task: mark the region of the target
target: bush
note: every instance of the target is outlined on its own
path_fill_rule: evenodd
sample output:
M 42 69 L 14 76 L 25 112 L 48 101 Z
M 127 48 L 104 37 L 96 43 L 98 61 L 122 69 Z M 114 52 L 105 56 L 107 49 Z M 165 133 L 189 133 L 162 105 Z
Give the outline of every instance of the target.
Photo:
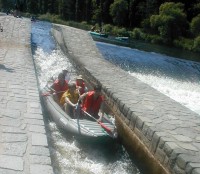
M 129 37 L 129 32 L 124 28 L 118 28 L 117 32 L 117 36 L 122 37 Z
M 135 29 L 131 32 L 130 33 L 130 37 L 134 39 L 141 40 L 145 40 L 145 35 L 141 30 L 140 28 L 133 28 Z
M 145 40 L 146 41 L 150 42 L 154 44 L 160 44 L 164 42 L 163 38 L 162 38 L 158 35 L 148 35 L 147 33 Z
M 200 36 L 199 36 L 195 38 L 194 43 L 193 50 L 199 52 L 200 52 Z
M 190 28 L 192 33 L 196 36 L 198 36 L 200 33 L 200 13 L 199 15 L 193 18 L 190 24 Z
M 91 26 L 86 23 L 88 22 L 83 21 L 85 22 L 78 23 L 80 22 L 71 21 L 67 21 L 66 25 L 77 28 L 85 30 L 90 30 Z
M 113 27 L 111 24 L 106 24 L 103 26 L 103 31 L 104 29 L 105 33 L 110 34 L 108 33 L 112 33 Z
M 193 49 L 193 45 L 194 41 L 191 39 L 189 39 L 181 37 L 179 38 L 178 39 L 173 41 L 173 45 L 180 48 L 184 48 L 183 49 L 192 51 Z
M 142 27 L 144 32 L 148 33 L 152 33 L 154 30 L 152 29 L 154 28 L 151 28 L 150 18 L 146 18 L 148 19 L 144 19 L 141 24 Z M 156 32 L 154 32 L 154 33 L 155 33 Z
M 54 23 L 63 24 L 61 25 L 66 25 L 77 28 L 85 30 L 90 30 L 90 25 L 88 25 L 86 21 L 82 21 L 81 23 L 72 21 L 68 21 L 62 20 L 60 16 L 58 15 L 52 15 L 49 13 L 45 13 L 47 14 L 40 15 L 38 18 L 38 19 L 43 20 Z
M 38 18 L 38 19 L 43 20 L 54 23 L 65 24 L 66 24 L 66 21 L 62 20 L 61 19 L 59 15 L 53 15 L 49 13 L 45 13 L 47 14 L 40 15 Z

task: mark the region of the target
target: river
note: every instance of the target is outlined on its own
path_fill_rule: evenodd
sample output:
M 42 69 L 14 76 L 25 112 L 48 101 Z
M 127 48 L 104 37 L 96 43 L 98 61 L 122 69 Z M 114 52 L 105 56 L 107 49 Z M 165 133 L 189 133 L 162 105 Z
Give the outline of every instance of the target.
M 50 120 L 47 113 L 45 112 L 45 108 L 43 108 L 46 125 L 47 129 L 47 133 L 52 162 L 55 174 L 64 174 L 68 173 L 75 174 L 142 174 L 136 166 L 132 158 L 128 154 L 123 145 L 118 142 L 110 144 L 95 144 L 88 142 L 85 143 L 78 141 L 72 136 L 62 132 L 56 127 L 55 123 Z M 31 38 L 33 57 L 35 64 L 40 89 L 43 89 L 50 77 L 54 76 L 60 72 L 64 69 L 68 69 L 74 76 L 74 69 L 68 58 L 63 54 L 58 45 L 54 42 L 53 38 L 50 33 L 50 30 L 52 26 L 50 23 L 37 21 L 38 22 L 32 22 L 32 27 Z

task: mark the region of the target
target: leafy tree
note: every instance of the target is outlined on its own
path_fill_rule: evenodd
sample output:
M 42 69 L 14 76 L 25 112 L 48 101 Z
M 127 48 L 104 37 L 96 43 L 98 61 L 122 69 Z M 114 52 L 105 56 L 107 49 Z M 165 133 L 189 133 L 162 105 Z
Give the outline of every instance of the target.
M 186 15 L 184 12 L 184 5 L 181 3 L 165 2 L 167 3 L 162 4 L 159 9 L 159 15 L 153 15 L 150 17 L 150 21 L 151 27 L 157 31 L 158 33 L 166 42 L 171 43 L 174 39 L 179 37 L 183 35 L 187 28 L 187 22 Z
M 192 17 L 198 16 L 196 15 L 200 14 L 200 0 L 199 2 L 192 4 L 192 6 L 189 12 L 190 15 L 191 13 Z
M 110 15 L 110 5 L 115 1 L 113 0 L 104 0 L 102 7 L 103 9 L 102 8 L 103 14 L 102 18 L 103 16 L 103 22 L 106 23 L 110 23 L 111 25 L 112 21 L 112 17 Z
M 191 29 L 191 32 L 195 35 L 193 36 L 197 36 L 200 35 L 200 13 L 199 15 L 193 18 L 190 25 Z
M 128 5 L 127 1 L 121 0 L 115 0 L 113 4 L 111 4 L 110 9 L 110 14 L 112 17 L 114 24 L 115 24 L 119 26 L 121 26 L 125 25 L 125 22 L 128 17 L 127 18 L 128 12 Z

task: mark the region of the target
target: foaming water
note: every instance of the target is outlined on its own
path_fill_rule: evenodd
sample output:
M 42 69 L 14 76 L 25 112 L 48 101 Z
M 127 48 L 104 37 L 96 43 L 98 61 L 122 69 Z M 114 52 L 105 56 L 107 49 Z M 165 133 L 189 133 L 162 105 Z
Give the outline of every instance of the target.
M 94 144 L 89 142 L 85 143 L 78 141 L 72 136 L 62 132 L 57 128 L 54 122 L 47 120 L 48 135 L 50 143 L 50 148 L 52 163 L 54 170 L 55 174 L 64 174 L 68 173 L 75 174 L 140 174 L 140 172 L 137 168 L 128 154 L 121 144 L 117 143 L 105 144 Z M 55 44 L 53 39 L 50 34 L 51 24 L 44 22 L 36 22 L 32 24 L 32 34 L 33 56 L 39 81 L 40 89 L 43 89 L 48 81 L 52 76 L 56 77 L 55 76 L 64 69 L 68 69 L 72 73 L 72 77 L 75 70 L 69 60 L 62 52 L 59 47 Z M 47 113 L 44 117 L 48 118 Z
M 178 102 L 185 106 L 191 110 L 199 114 L 200 114 L 200 87 L 199 83 L 191 82 L 178 81 L 171 78 L 165 77 L 160 77 L 152 75 L 143 74 L 135 73 L 130 73 L 130 74 L 139 79 L 145 83 L 151 86 L 159 91 L 164 94 Z
M 133 76 L 137 78 L 151 86 L 159 91 L 164 94 L 178 102 L 200 115 L 200 63 L 192 61 L 184 60 L 155 53 L 151 52 L 146 52 L 135 49 L 133 49 L 97 42 L 97 46 L 105 58 L 107 60 L 127 71 Z
M 54 50 L 50 53 L 44 52 L 44 50 L 40 47 L 36 49 L 34 53 L 34 59 L 37 66 L 36 67 L 38 75 L 38 77 L 40 85 L 40 89 L 43 89 L 47 82 L 51 77 L 55 77 L 57 75 L 64 69 L 66 69 L 70 71 L 68 72 L 73 72 L 74 71 L 72 65 L 66 57 L 59 49 Z
M 52 137 L 51 144 L 53 144 L 51 149 L 54 153 L 54 158 L 56 158 L 56 162 L 54 165 L 55 174 L 67 173 L 88 174 L 130 174 L 138 174 L 140 173 L 138 169 L 136 169 L 133 163 L 130 159 L 128 154 L 122 146 L 118 144 L 107 145 L 97 144 L 83 144 L 76 140 L 72 137 L 69 136 L 64 139 L 62 133 L 58 131 L 54 123 L 51 123 L 50 128 L 52 132 Z

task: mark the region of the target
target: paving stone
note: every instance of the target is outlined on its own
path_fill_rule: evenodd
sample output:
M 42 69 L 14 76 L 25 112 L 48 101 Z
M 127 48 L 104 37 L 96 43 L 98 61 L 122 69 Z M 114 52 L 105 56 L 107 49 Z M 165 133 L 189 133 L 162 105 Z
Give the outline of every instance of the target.
M 195 151 L 198 152 L 199 151 L 196 147 L 191 144 L 187 143 L 183 143 L 179 142 L 177 144 L 181 147 L 187 150 Z
M 181 135 L 173 135 L 173 137 L 179 141 L 184 142 L 192 142 L 192 139 L 188 137 Z
M 30 163 L 33 164 L 47 165 L 51 165 L 51 161 L 49 157 L 45 156 L 41 156 L 40 154 L 40 156 L 36 155 L 30 155 Z
M 42 114 L 42 113 L 41 109 L 35 108 L 28 108 L 27 112 L 29 113 L 38 114 Z
M 46 131 L 45 132 L 45 127 L 44 126 L 34 125 L 30 125 L 29 129 L 31 133 L 32 132 L 39 133 L 43 133 L 43 135 Z
M 4 117 L 5 118 L 0 118 L 0 125 L 12 127 L 19 127 L 21 125 L 21 121 L 17 119 L 12 119 Z
M 193 143 L 193 144 L 197 149 L 198 147 L 199 152 L 200 150 L 200 142 L 198 143 Z
M 43 115 L 41 114 L 25 113 L 24 116 L 25 118 L 36 119 L 43 120 Z
M 2 168 L 14 170 L 19 171 L 23 171 L 24 165 L 23 158 L 14 156 L 2 155 L 0 155 L 0 168 Z
M 47 138 L 45 134 L 33 133 L 32 134 L 32 145 L 35 146 L 43 146 L 48 147 Z
M 30 174 L 53 174 L 53 171 L 51 166 L 47 165 L 42 165 L 34 164 L 30 166 Z
M 44 126 L 44 121 L 43 120 L 33 119 L 26 119 L 26 123 L 30 124 L 31 125 L 37 125 Z
M 29 102 L 28 105 L 29 106 L 32 108 L 41 108 L 41 104 L 38 102 Z M 38 97 L 38 92 L 37 95 Z
M 7 133 L 3 133 L 2 135 L 2 139 L 1 137 L 0 142 L 11 142 L 9 143 L 14 142 L 24 142 L 28 140 L 28 139 L 27 135 L 23 134 L 17 134 Z
M 0 167 L 0 174 L 27 174 L 22 171 L 18 171 L 6 169 L 1 169 Z
M 23 111 L 24 109 L 26 112 L 27 109 L 27 107 L 26 103 L 13 101 L 8 101 L 8 105 L 7 103 L 8 109 L 14 109 Z
M 26 142 L 16 142 L 14 143 L 4 143 L 2 144 L 3 150 L 3 154 L 6 155 L 11 155 L 18 156 L 22 157 L 25 153 L 26 152 L 27 144 Z
M 50 156 L 50 153 L 48 148 L 47 147 L 39 146 L 32 146 L 31 149 L 30 154 L 32 155 L 36 155 L 41 156 L 39 155 L 44 156 Z
M 195 157 L 191 155 L 185 154 L 181 154 L 179 155 L 178 155 L 177 159 L 177 163 L 180 168 L 185 169 L 187 164 L 190 163 L 191 163 L 190 167 L 192 164 L 193 163 L 198 163 L 200 166 L 200 157 Z M 197 164 L 196 166 L 198 166 Z
M 16 127 L 10 127 L 6 126 L 5 128 L 5 125 L 2 129 L 3 134 L 4 133 L 8 133 L 19 134 L 26 134 L 26 133 L 23 129 Z
M 196 168 L 200 168 L 200 161 L 199 163 L 195 163 L 189 162 L 186 167 L 186 171 L 187 173 L 191 173 L 192 170 Z

